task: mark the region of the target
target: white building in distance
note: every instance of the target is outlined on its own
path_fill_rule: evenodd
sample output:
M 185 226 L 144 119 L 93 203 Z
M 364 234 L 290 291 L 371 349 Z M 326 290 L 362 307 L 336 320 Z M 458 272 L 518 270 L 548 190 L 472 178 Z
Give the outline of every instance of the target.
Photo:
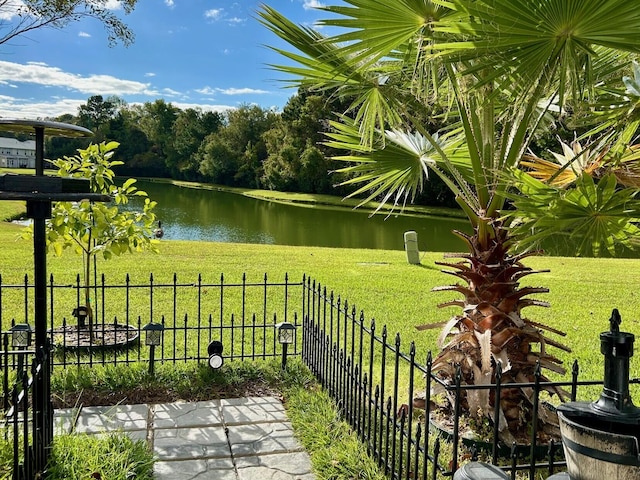
M 35 140 L 30 140 L 22 142 L 14 138 L 0 137 L 0 167 L 11 168 L 35 168 Z

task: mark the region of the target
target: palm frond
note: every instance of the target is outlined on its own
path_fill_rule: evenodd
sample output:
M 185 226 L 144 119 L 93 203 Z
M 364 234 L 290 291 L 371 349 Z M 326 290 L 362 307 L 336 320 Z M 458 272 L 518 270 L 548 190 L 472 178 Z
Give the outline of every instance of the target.
M 385 144 L 379 148 L 371 148 L 360 144 L 360 135 L 356 122 L 345 117 L 339 122 L 331 122 L 332 131 L 327 134 L 329 138 L 325 145 L 333 148 L 352 151 L 354 154 L 335 156 L 334 160 L 349 162 L 348 166 L 335 170 L 350 177 L 340 185 L 362 185 L 348 196 L 368 195 L 361 203 L 377 199 L 381 205 L 391 200 L 394 206 L 403 206 L 406 201 L 412 199 L 422 188 L 423 182 L 429 178 L 429 171 L 433 171 L 441 177 L 457 195 L 466 197 L 473 194 L 468 187 L 462 189 L 445 174 L 443 165 L 451 165 L 449 155 L 457 162 L 463 162 L 464 155 L 460 155 L 461 141 L 459 137 L 445 137 L 441 138 L 437 135 L 426 137 L 417 132 L 410 133 L 395 129 L 377 133 L 377 145 Z
M 547 0 L 543 2 L 533 2 L 525 0 L 434 0 L 435 3 L 459 12 L 460 16 L 452 16 L 452 21 L 443 21 L 434 26 L 434 31 L 453 36 L 457 40 L 440 44 L 436 47 L 444 56 L 458 61 L 481 62 L 484 67 L 497 72 L 504 78 L 512 77 L 520 84 L 526 85 L 557 68 L 559 76 L 558 84 L 561 103 L 565 100 L 566 88 L 570 89 L 572 98 L 580 97 L 585 73 L 590 76 L 591 65 L 589 59 L 595 52 L 597 46 L 630 52 L 640 52 L 640 12 L 629 2 L 622 0 L 595 2 L 587 0 L 573 0 L 570 5 L 564 0 Z M 553 81 L 553 77 L 547 77 L 546 81 Z
M 616 255 L 621 247 L 632 249 L 636 246 L 640 229 L 636 226 L 640 213 L 640 202 L 636 198 L 638 189 L 630 188 L 618 189 L 615 175 L 607 175 L 597 182 L 589 175 L 583 174 L 575 181 L 575 188 L 568 190 L 557 189 L 535 179 L 524 172 L 512 172 L 517 180 L 516 184 L 520 193 L 510 195 L 515 209 L 506 213 L 513 226 L 511 231 L 519 249 L 538 248 L 546 242 L 551 246 L 554 242 L 575 246 L 573 254 L 584 256 Z

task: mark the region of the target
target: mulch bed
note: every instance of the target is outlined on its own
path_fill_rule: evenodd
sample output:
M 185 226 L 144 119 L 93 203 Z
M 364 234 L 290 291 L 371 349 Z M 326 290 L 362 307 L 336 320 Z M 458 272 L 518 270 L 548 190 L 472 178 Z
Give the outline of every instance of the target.
M 281 394 L 264 382 L 254 381 L 235 385 L 213 385 L 205 391 L 201 391 L 197 394 L 179 393 L 169 388 L 158 386 L 141 386 L 131 389 L 119 391 L 113 391 L 102 388 L 94 388 L 71 392 L 59 393 L 53 392 L 52 399 L 54 408 L 70 408 L 76 406 L 104 406 L 120 404 L 147 404 L 168 403 L 179 401 L 197 401 L 226 398 L 233 398 L 249 396 L 273 396 L 281 399 Z
M 68 325 L 53 329 L 53 336 L 55 344 L 64 348 L 71 349 L 102 348 L 120 348 L 129 345 L 138 341 L 138 331 L 133 326 L 114 323 L 107 324 L 93 324 L 93 342 L 91 338 L 88 326 L 80 327 L 77 325 Z

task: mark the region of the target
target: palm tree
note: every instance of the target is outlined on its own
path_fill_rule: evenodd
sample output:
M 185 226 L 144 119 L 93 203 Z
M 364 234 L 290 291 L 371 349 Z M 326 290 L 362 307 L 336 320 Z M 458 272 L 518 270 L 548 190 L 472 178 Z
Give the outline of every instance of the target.
M 473 227 L 473 235 L 456 232 L 467 244 L 468 252 L 447 256 L 446 271 L 463 282 L 438 289 L 459 292 L 463 297 L 442 305 L 459 307 L 461 311 L 446 323 L 438 341 L 443 350 L 433 363 L 433 371 L 451 381 L 459 366 L 464 384 L 486 384 L 494 381 L 498 363 L 501 367 L 503 383 L 533 381 L 538 363 L 543 369 L 564 373 L 560 360 L 546 350 L 548 346 L 570 350 L 549 336 L 563 333 L 524 317 L 524 307 L 547 304 L 530 296 L 548 291 L 542 287 L 520 287 L 522 278 L 535 272 L 521 262 L 546 237 L 564 234 L 580 238 L 578 253 L 616 252 L 620 245 L 633 247 L 633 236 L 638 233 L 633 221 L 640 209 L 629 188 L 620 189 L 611 168 L 599 168 L 585 160 L 581 146 L 569 147 L 562 159 L 546 160 L 527 151 L 539 134 L 555 122 L 578 126 L 599 140 L 579 139 L 603 165 L 617 166 L 631 178 L 637 171 L 635 149 L 628 146 L 637 131 L 635 96 L 629 95 L 631 80 L 620 81 L 640 47 L 640 11 L 625 0 L 439 0 L 343 0 L 339 5 L 320 8 L 331 15 L 318 23 L 329 36 L 311 28 L 295 25 L 271 7 L 263 5 L 258 14 L 262 23 L 298 51 L 273 48 L 289 60 L 289 64 L 271 67 L 291 75 L 290 85 L 328 91 L 339 97 L 354 98 L 349 110 L 333 121 L 327 144 L 351 152 L 336 159 L 347 162 L 339 171 L 351 176 L 344 184 L 356 186 L 352 194 L 404 206 L 434 173 L 449 186 Z M 500 401 L 498 424 L 505 440 L 525 428 L 531 417 L 527 390 L 506 388 Z M 471 416 L 493 416 L 495 400 L 488 394 L 468 394 L 464 405 Z M 434 119 L 445 127 L 434 133 L 425 126 Z M 508 200 L 518 208 L 507 210 Z

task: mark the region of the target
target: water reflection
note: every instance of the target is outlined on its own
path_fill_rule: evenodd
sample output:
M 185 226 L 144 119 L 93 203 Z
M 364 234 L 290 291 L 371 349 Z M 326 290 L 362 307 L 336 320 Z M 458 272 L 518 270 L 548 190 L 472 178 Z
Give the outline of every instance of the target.
M 366 212 L 301 207 L 258 200 L 235 194 L 184 187 L 161 183 L 139 181 L 137 186 L 158 202 L 156 212 L 164 231 L 163 239 L 176 239 L 229 242 L 332 247 L 384 249 L 403 250 L 403 232 L 410 230 L 417 231 L 420 251 L 458 251 L 464 249 L 464 244 L 450 232 L 454 229 L 468 231 L 469 227 L 465 221 L 449 219 L 399 216 L 386 218 L 382 214 L 370 218 Z

